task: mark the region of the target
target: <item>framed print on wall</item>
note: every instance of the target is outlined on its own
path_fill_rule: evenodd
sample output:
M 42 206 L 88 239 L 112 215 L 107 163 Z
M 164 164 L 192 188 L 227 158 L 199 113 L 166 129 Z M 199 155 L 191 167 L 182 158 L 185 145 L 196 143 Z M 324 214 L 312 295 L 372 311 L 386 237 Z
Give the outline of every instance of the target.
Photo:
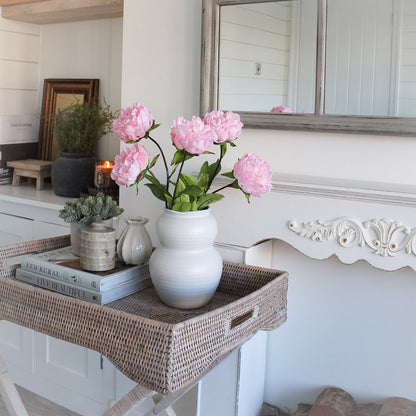
M 99 79 L 45 79 L 44 81 L 42 105 L 40 125 L 38 152 L 38 159 L 52 161 L 59 157 L 59 152 L 53 132 L 53 123 L 49 122 L 58 111 L 62 111 L 74 104 L 86 102 L 90 104 L 98 100 L 99 84 Z

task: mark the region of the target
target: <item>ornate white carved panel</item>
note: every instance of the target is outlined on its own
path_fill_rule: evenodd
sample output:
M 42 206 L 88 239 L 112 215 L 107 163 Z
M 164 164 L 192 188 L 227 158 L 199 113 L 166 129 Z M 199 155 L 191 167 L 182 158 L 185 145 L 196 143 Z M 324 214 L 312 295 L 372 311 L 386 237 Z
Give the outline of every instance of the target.
M 212 207 L 212 211 L 218 222 L 218 241 L 250 247 L 261 240 L 277 238 L 284 241 L 311 258 L 325 259 L 335 254 L 342 263 L 350 264 L 363 259 L 376 268 L 392 271 L 408 266 L 416 270 L 416 224 L 414 212 L 416 205 L 416 187 L 407 186 L 393 187 L 380 183 L 333 181 L 329 183 L 320 178 L 283 175 L 276 175 L 271 192 L 259 198 L 251 198 L 251 204 L 246 204 L 236 190 L 225 190 L 226 199 Z M 224 186 L 226 180 L 222 178 L 215 185 Z M 235 226 L 237 212 L 240 226 Z
M 289 221 L 288 228 L 302 236 L 318 242 L 326 242 L 336 239 L 341 246 L 347 248 L 355 246 L 363 247 L 367 246 L 372 249 L 375 255 L 386 256 L 395 256 L 401 252 L 416 256 L 416 240 L 415 242 L 416 229 L 402 224 L 399 221 L 386 219 L 375 219 L 363 222 L 355 218 L 343 217 L 328 221 L 319 220 L 316 222 L 308 222 L 300 223 L 295 220 Z

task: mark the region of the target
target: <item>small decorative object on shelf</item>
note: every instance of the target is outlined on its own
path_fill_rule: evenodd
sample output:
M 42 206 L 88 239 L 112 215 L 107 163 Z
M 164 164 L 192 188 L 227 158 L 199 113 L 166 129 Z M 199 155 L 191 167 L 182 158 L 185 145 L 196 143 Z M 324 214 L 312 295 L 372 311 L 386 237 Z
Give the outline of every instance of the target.
M 148 261 L 152 252 L 152 243 L 149 235 L 144 225 L 148 222 L 148 218 L 138 217 L 136 218 L 130 218 L 126 220 L 127 224 L 119 238 L 117 245 L 117 253 L 120 259 L 127 264 L 136 264 L 138 265 L 143 264 Z
M 107 226 L 112 226 L 112 218 L 116 217 L 122 214 L 124 210 L 118 206 L 117 202 L 113 200 L 111 196 L 99 192 L 95 195 L 86 195 L 76 198 L 71 201 L 67 201 L 63 209 L 59 211 L 59 217 L 61 218 L 67 223 L 71 223 L 71 242 L 72 250 L 75 255 L 80 255 L 81 228 L 91 225 L 94 222 L 98 222 L 102 221 L 107 222 Z
M 103 222 L 94 222 L 92 225 L 81 229 L 80 262 L 82 269 L 90 271 L 105 271 L 113 269 L 115 265 L 116 231 L 114 228 L 105 226 L 107 225 Z
M 270 191 L 272 172 L 268 164 L 253 153 L 246 153 L 237 161 L 232 171 L 222 174 L 230 179 L 229 183 L 213 191 L 210 190 L 214 180 L 221 170 L 221 164 L 229 146 L 235 148 L 235 139 L 241 134 L 243 125 L 238 114 L 230 112 L 214 111 L 205 115 L 203 119 L 195 116 L 189 121 L 181 117 L 174 121 L 171 131 L 172 144 L 176 147 L 170 170 L 165 155 L 157 141 L 150 136 L 151 132 L 158 127 L 148 109 L 137 102 L 133 107 L 121 110 L 121 114 L 113 123 L 113 130 L 123 142 L 130 144 L 115 159 L 112 177 L 118 185 L 134 186 L 138 188 L 139 182 L 146 179 L 146 185 L 156 197 L 164 202 L 166 210 L 158 221 L 157 230 L 161 245 L 153 253 L 149 261 L 151 278 L 161 299 L 170 306 L 178 308 L 197 308 L 207 303 L 215 293 L 221 276 L 221 258 L 213 246 L 216 233 L 216 224 L 207 231 L 201 231 L 207 222 L 211 224 L 216 222 L 207 210 L 212 203 L 222 200 L 223 196 L 218 192 L 227 187 L 240 189 L 249 201 L 251 195 L 260 197 L 264 193 Z M 202 154 L 207 155 L 215 154 L 211 149 L 214 145 L 220 156 L 211 164 L 204 160 L 197 178 L 183 171 L 185 162 Z M 161 155 L 166 173 L 164 178 L 161 182 L 151 170 Z M 160 153 L 151 159 L 148 151 L 139 141 L 148 140 L 154 144 Z M 201 225 L 196 226 L 196 231 L 186 230 L 184 225 L 188 216 L 192 224 L 201 221 Z M 172 235 L 177 235 L 178 239 L 172 242 Z M 192 242 L 189 247 L 184 243 L 189 240 Z M 207 277 L 207 283 L 200 282 Z M 173 219 L 175 225 L 168 219 Z
M 96 162 L 95 167 L 94 186 L 100 189 L 113 187 L 117 184 L 111 179 L 111 172 L 114 165 L 114 162 L 106 160 L 107 161 L 100 161 Z
M 94 155 L 98 141 L 106 134 L 111 131 L 112 122 L 117 115 L 111 111 L 109 104 L 102 105 L 94 102 L 91 105 L 85 102 L 72 105 L 65 110 L 57 114 L 54 120 L 54 133 L 56 138 L 56 142 L 60 152 L 60 156 L 55 160 L 52 166 L 52 183 L 54 191 L 57 195 L 68 197 L 79 197 L 82 192 L 86 192 L 89 187 L 93 187 L 94 182 L 95 164 L 96 161 Z

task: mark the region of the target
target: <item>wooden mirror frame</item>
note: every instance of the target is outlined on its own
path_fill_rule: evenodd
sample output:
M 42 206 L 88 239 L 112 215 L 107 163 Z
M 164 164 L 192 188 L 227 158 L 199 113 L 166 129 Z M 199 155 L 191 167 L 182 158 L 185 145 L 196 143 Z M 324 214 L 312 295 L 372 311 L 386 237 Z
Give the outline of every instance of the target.
M 56 113 L 56 107 L 57 97 L 59 94 L 78 95 L 83 95 L 84 101 L 90 104 L 98 100 L 99 84 L 99 79 L 44 79 L 42 107 L 41 113 L 38 150 L 38 159 L 50 161 L 52 158 L 53 134 L 53 124 L 47 121 Z
M 382 116 L 364 116 L 332 115 L 324 114 L 325 81 L 326 41 L 327 0 L 318 0 L 317 46 L 315 96 L 315 114 L 289 113 L 272 113 L 237 111 L 246 127 L 254 128 L 288 130 L 315 131 L 404 136 L 416 136 L 416 117 Z M 220 7 L 228 5 L 248 4 L 281 1 L 286 0 L 203 0 L 202 13 L 201 73 L 200 96 L 200 110 L 201 116 L 210 111 L 218 109 L 219 36 L 220 30 Z

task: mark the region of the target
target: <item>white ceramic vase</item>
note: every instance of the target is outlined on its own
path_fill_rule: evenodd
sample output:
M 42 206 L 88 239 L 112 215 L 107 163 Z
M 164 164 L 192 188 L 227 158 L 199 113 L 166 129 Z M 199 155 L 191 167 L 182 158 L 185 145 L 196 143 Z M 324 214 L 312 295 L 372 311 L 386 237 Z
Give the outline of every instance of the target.
M 160 245 L 153 253 L 149 261 L 149 265 L 152 282 L 159 296 L 164 303 L 175 308 L 186 309 L 198 308 L 209 302 L 218 287 L 222 272 L 222 261 L 221 257 L 214 247 L 214 242 L 217 232 L 217 224 L 209 209 L 189 212 L 179 212 L 166 209 L 157 222 L 157 229 Z
M 126 219 L 127 225 L 121 234 L 117 244 L 117 253 L 119 258 L 127 264 L 136 265 L 144 264 L 149 258 L 152 252 L 152 243 L 149 235 L 144 225 L 148 222 L 148 218 L 138 217 Z

